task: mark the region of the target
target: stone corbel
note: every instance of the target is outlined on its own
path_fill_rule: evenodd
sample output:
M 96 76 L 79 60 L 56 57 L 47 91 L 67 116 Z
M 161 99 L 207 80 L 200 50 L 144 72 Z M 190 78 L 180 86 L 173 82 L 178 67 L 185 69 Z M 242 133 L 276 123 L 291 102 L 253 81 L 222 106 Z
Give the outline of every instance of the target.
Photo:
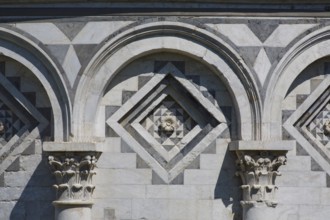
M 55 219 L 58 220 L 77 219 L 84 220 L 91 220 L 91 208 L 93 204 L 92 196 L 95 188 L 93 184 L 93 177 L 96 173 L 94 169 L 96 167 L 96 163 L 101 151 L 100 144 L 92 143 L 73 143 L 67 142 L 63 143 L 49 142 L 45 142 L 43 146 L 44 152 L 48 154 L 48 161 L 51 169 L 56 179 L 56 183 L 53 185 L 56 190 L 56 201 L 52 202 L 55 207 Z
M 280 166 L 285 165 L 287 160 L 286 155 L 288 151 L 293 149 L 295 142 L 293 141 L 247 141 L 235 141 L 230 144 L 230 150 L 235 151 L 238 157 L 237 162 L 237 175 L 241 177 L 242 181 L 242 185 L 241 187 L 243 195 L 243 199 L 241 202 L 243 209 L 243 220 L 258 220 L 264 219 L 265 214 L 270 210 L 267 208 L 274 208 L 277 204 L 275 194 L 278 188 L 275 183 L 276 177 L 282 174 L 277 170 Z

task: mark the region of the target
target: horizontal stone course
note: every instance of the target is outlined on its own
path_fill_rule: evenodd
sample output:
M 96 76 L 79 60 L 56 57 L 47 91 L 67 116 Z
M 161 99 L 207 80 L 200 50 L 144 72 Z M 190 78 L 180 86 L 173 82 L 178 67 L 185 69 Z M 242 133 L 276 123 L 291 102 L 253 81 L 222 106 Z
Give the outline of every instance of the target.
M 299 208 L 299 220 L 321 220 L 325 220 L 329 219 L 330 213 L 330 207 L 328 204 L 327 206 L 323 205 L 300 205 Z
M 288 156 L 287 158 L 287 162 L 285 166 L 281 166 L 279 170 L 282 171 L 310 171 L 311 169 L 311 157 L 309 156 Z
M 321 188 L 309 187 L 287 187 L 283 186 L 278 189 L 276 197 L 279 204 L 288 205 L 298 205 L 311 204 L 315 205 L 321 203 Z
M 215 172 L 212 170 L 185 170 L 184 175 L 184 181 L 185 185 L 197 185 L 210 184 L 215 185 L 217 182 L 219 175 L 219 173 Z
M 41 155 L 35 154 L 33 155 L 22 155 L 16 158 L 16 160 L 8 167 L 6 171 L 32 171 L 37 168 L 40 163 L 41 163 L 42 157 Z M 45 168 L 47 168 L 45 164 L 43 164 Z
M 326 187 L 326 173 L 321 171 L 308 171 L 310 172 L 302 171 L 298 172 L 292 171 L 281 171 L 282 175 L 278 177 L 277 176 L 276 183 L 278 186 L 284 186 L 291 187 L 289 186 L 304 187 Z
M 121 219 L 132 219 L 132 199 L 112 199 L 108 198 L 106 199 L 94 199 L 93 214 L 93 218 L 98 219 L 96 218 L 104 219 L 104 209 L 114 209 L 115 211 L 116 218 Z
M 185 170 L 184 175 L 184 184 L 187 185 L 208 185 L 225 184 L 229 184 L 238 183 L 239 179 L 235 174 L 235 170 Z
M 98 185 L 108 185 L 114 184 L 112 185 L 121 184 L 151 184 L 152 176 L 152 170 L 150 169 L 103 169 L 99 168 L 101 169 L 96 169 L 97 174 L 94 178 L 95 184 Z
M 14 201 L 18 200 L 23 201 L 53 201 L 55 197 L 55 191 L 50 187 L 0 187 L 0 192 L 1 198 L 0 196 L 0 201 Z
M 131 169 L 136 168 L 136 154 L 134 153 L 124 153 L 126 154 L 118 153 L 112 153 L 104 152 L 98 160 L 97 165 L 98 168 L 110 168 L 127 169 Z
M 203 199 L 213 199 L 214 197 L 215 186 L 213 185 L 203 185 L 199 186 L 183 185 L 174 185 L 170 186 L 164 185 L 148 185 L 150 186 L 146 186 L 146 198 L 161 199 L 189 199 L 194 200 Z
M 23 187 L 27 185 L 32 186 L 51 186 L 54 182 L 53 176 L 50 172 L 45 174 L 44 175 L 41 171 L 40 175 L 39 173 L 34 174 L 34 172 L 29 171 L 19 171 L 15 172 L 5 172 L 4 175 L 4 185 L 8 187 Z
M 139 219 L 143 218 L 150 219 L 157 219 L 161 220 L 170 219 L 196 219 L 197 214 L 198 210 L 197 206 L 198 204 L 196 200 L 175 200 L 153 199 L 142 200 L 140 199 L 132 199 L 132 219 Z
M 117 137 L 109 137 L 105 138 L 104 146 L 103 148 L 103 152 L 107 152 L 120 153 L 121 151 L 121 138 Z
M 216 153 L 218 154 L 201 154 L 200 157 L 200 169 L 203 170 L 214 170 L 214 172 L 216 172 L 220 170 L 233 171 L 233 172 L 236 171 L 236 156 L 231 152 L 226 152 L 226 154 Z
M 141 198 L 145 198 L 146 196 L 146 187 L 148 186 L 140 185 L 100 185 L 96 187 L 93 197 L 96 199 L 109 198 L 118 199 Z

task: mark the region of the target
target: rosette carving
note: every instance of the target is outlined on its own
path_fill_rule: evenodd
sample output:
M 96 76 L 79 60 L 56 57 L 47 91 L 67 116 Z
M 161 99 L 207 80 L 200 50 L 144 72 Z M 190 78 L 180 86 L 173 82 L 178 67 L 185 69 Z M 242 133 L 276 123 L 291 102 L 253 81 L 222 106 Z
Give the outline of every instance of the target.
M 240 152 L 238 161 L 237 159 L 238 170 L 236 174 L 240 176 L 242 180 L 243 184 L 241 187 L 243 191 L 243 199 L 242 204 L 264 203 L 268 206 L 275 206 L 278 204 L 275 200 L 275 193 L 277 189 L 275 182 L 276 177 L 282 175 L 278 170 L 279 166 L 286 164 L 286 156 L 278 154 L 267 152 L 259 152 L 248 151 L 244 152 Z
M 57 200 L 91 200 L 93 192 L 95 187 L 92 182 L 93 175 L 97 174 L 94 170 L 97 160 L 95 155 L 89 154 L 80 155 L 74 154 L 76 155 L 51 155 L 48 157 L 49 163 L 54 174 L 56 179 L 56 183 L 54 186 L 57 192 Z
M 330 120 L 328 120 L 324 123 L 323 127 L 324 133 L 326 136 L 330 136 Z
M 160 125 L 162 131 L 168 134 L 173 133 L 177 125 L 177 122 L 175 116 L 165 116 L 162 120 L 161 125 L 161 127 Z
M 0 122 L 0 135 L 4 134 L 6 130 L 5 125 L 1 120 Z

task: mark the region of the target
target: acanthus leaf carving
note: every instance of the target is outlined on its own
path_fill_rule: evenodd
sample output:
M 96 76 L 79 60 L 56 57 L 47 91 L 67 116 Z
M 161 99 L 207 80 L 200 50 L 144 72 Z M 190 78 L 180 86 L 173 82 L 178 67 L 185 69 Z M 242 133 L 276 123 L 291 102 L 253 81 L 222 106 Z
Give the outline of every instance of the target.
M 57 191 L 57 200 L 90 200 L 94 191 L 95 187 L 92 182 L 93 176 L 97 173 L 93 170 L 96 166 L 97 159 L 95 153 L 64 153 L 60 154 L 59 153 L 48 156 L 49 164 L 54 174 L 56 179 L 56 183 L 54 187 Z
M 277 189 L 275 182 L 276 177 L 282 175 L 278 170 L 279 167 L 286 164 L 286 156 L 280 152 L 258 151 L 237 151 L 238 157 L 237 163 L 238 167 L 238 171 L 235 173 L 240 176 L 242 180 L 243 184 L 241 188 L 243 191 L 243 198 L 242 205 L 260 203 L 264 203 L 268 206 L 274 207 L 278 204 L 275 200 L 275 193 Z

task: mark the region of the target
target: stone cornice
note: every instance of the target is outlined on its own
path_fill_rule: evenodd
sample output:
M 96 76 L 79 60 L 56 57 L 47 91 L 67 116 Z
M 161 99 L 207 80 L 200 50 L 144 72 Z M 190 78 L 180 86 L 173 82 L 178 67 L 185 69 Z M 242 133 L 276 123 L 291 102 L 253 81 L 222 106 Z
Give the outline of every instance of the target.
M 242 0 L 238 1 L 224 0 L 209 0 L 206 2 L 198 0 L 185 0 L 169 1 L 147 0 L 138 2 L 133 0 L 117 0 L 113 1 L 107 0 L 32 0 L 18 0 L 14 1 L 6 0 L 0 0 L 0 18 L 3 17 L 17 17 L 19 18 L 24 17 L 53 18 L 65 16 L 90 16 L 113 15 L 163 16 L 214 16 L 258 16 L 262 17 L 266 16 L 279 17 L 329 17 L 330 5 L 328 0 L 315 0 L 312 4 L 307 0 L 293 0 L 289 1 L 283 0 L 276 0 L 272 1 L 262 0 Z
M 141 1 L 129 0 L 113 0 L 115 1 L 109 0 L 13 0 L 15 1 L 7 0 L 0 0 L 0 4 L 19 4 L 24 3 L 28 4 L 41 3 L 83 3 L 87 2 L 90 3 L 104 3 L 109 2 L 113 3 L 115 2 L 119 3 L 132 2 L 136 3 L 153 2 L 158 2 L 167 3 L 165 2 L 174 3 L 172 2 L 181 3 L 221 3 L 240 4 L 244 3 L 249 4 L 309 4 L 312 2 L 309 0 L 271 0 L 273 1 L 267 0 L 213 0 L 204 1 L 198 0 L 178 0 L 174 1 L 170 0 L 161 1 L 157 0 L 145 0 Z M 313 0 L 313 4 L 329 3 L 329 1 L 327 0 Z

